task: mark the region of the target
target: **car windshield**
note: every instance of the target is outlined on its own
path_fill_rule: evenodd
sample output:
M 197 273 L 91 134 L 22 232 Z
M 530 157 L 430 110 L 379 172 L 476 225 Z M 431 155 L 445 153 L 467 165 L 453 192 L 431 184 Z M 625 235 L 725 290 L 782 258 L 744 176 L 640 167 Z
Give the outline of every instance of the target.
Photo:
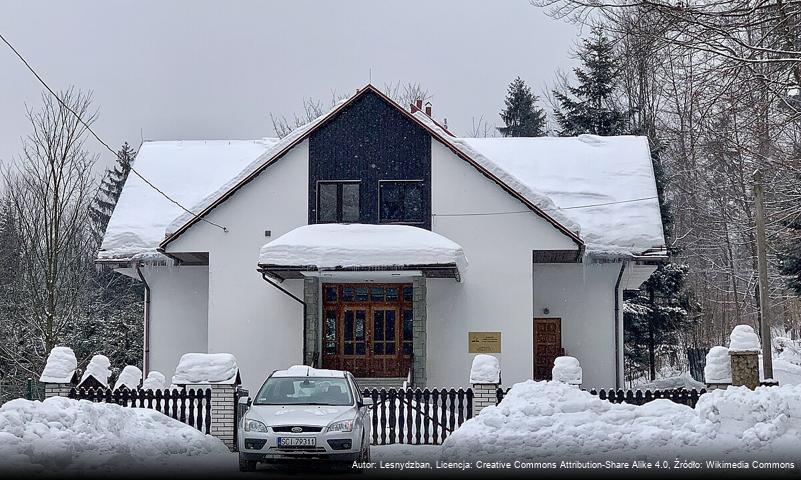
M 257 405 L 319 405 L 344 406 L 353 404 L 352 394 L 347 382 L 344 378 L 286 377 L 271 377 L 265 383 L 260 390 L 254 402 Z

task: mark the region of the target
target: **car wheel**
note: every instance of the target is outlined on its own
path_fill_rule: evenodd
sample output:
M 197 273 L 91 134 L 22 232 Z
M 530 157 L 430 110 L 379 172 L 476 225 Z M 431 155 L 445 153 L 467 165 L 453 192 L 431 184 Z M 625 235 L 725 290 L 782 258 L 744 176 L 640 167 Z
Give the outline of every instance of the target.
M 257 461 L 247 460 L 243 459 L 240 453 L 239 464 L 239 470 L 242 472 L 254 472 L 256 469 Z

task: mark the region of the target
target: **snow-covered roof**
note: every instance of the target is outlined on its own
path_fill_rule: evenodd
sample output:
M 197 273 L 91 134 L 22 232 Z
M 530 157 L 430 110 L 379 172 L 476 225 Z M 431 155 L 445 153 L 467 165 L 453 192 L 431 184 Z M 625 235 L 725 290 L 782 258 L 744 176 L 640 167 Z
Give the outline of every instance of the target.
M 251 162 L 267 151 L 276 143 L 277 139 L 266 138 L 257 140 L 177 141 L 150 141 L 142 143 L 133 164 L 134 168 L 157 187 L 186 208 L 195 205 L 239 173 Z M 150 186 L 132 172 L 129 176 L 109 223 L 98 257 L 100 259 L 129 259 L 137 255 L 154 254 L 156 248 L 165 237 L 166 227 L 185 212 Z
M 309 366 L 301 365 L 294 365 L 287 369 L 275 371 L 272 375 L 274 377 L 319 377 L 344 378 L 345 374 L 342 370 L 318 369 Z
M 239 384 L 239 370 L 235 356 L 229 353 L 218 353 L 214 354 L 202 353 L 187 353 L 182 356 L 176 368 L 172 381 L 173 385 L 202 384 Z
M 45 367 L 42 372 L 39 382 L 48 383 L 71 383 L 75 374 L 77 367 L 77 360 L 73 350 L 68 347 L 58 346 L 52 349 L 48 356 Z
M 421 265 L 455 265 L 460 272 L 466 268 L 467 262 L 462 247 L 456 243 L 436 233 L 417 227 L 401 225 L 329 224 L 316 224 L 299 227 L 264 245 L 261 249 L 259 265 L 301 266 L 322 269 L 361 267 L 403 267 Z
M 546 211 L 561 222 L 567 217 L 573 225 L 577 226 L 588 253 L 620 255 L 637 255 L 652 249 L 662 249 L 665 243 L 650 151 L 646 137 L 630 136 L 604 137 L 589 135 L 574 137 L 498 138 L 472 138 L 458 139 L 480 153 L 505 173 L 504 180 L 508 183 L 519 183 L 551 200 L 554 206 L 542 205 Z

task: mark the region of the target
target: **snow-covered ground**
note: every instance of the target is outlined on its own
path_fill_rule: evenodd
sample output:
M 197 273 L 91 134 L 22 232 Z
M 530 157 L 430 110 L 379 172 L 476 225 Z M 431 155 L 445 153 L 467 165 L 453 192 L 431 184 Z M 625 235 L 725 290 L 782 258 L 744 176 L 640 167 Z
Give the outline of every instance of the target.
M 798 460 L 801 441 L 801 386 L 761 387 L 754 391 L 741 387 L 713 391 L 702 396 L 695 409 L 666 400 L 657 400 L 642 406 L 610 403 L 577 388 L 560 383 L 527 381 L 515 385 L 497 407 L 487 407 L 476 417 L 468 421 L 444 442 L 442 456 L 448 459 L 556 459 L 573 458 L 582 460 L 683 458 L 692 459 L 788 458 Z
M 153 410 L 53 397 L 41 402 L 18 399 L 7 402 L 0 409 L 0 472 L 27 473 L 94 473 L 143 471 L 224 473 L 231 471 L 230 453 L 221 441 Z

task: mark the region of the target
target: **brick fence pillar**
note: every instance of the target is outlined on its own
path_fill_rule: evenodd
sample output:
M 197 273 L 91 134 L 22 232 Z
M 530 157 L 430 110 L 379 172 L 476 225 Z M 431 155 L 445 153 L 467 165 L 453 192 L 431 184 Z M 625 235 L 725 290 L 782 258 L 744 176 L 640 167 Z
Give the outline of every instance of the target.
M 211 389 L 211 415 L 210 434 L 215 437 L 219 438 L 229 449 L 233 451 L 235 447 L 236 441 L 234 434 L 234 427 L 236 420 L 236 405 L 235 398 L 237 385 L 232 384 L 208 384 L 204 385 L 187 385 L 186 388 L 199 389 Z
M 500 385 L 495 383 L 489 384 L 481 384 L 473 383 L 472 387 L 474 395 L 473 400 L 473 417 L 477 416 L 484 407 L 497 405 L 497 390 Z
M 44 383 L 44 394 L 45 398 L 55 397 L 56 396 L 64 397 L 68 397 L 69 391 L 73 385 L 70 383 Z
M 733 352 L 730 350 L 729 352 L 731 364 L 732 386 L 745 386 L 752 390 L 756 388 L 760 384 L 759 373 L 759 363 L 758 352 L 753 351 Z

